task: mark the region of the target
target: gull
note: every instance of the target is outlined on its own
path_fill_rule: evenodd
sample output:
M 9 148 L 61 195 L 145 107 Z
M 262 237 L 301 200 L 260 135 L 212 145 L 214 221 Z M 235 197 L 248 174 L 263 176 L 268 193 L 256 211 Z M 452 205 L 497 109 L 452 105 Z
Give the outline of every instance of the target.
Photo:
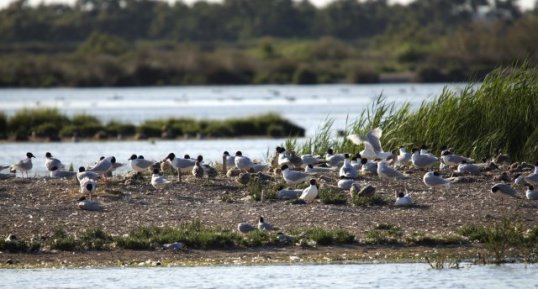
M 362 165 L 361 169 L 361 173 L 364 175 L 369 174 L 377 174 L 377 169 L 378 165 L 377 162 L 372 161 L 365 158 L 362 158 L 361 161 Z
M 80 181 L 80 192 L 83 194 L 89 194 L 90 198 L 90 201 L 92 198 L 92 194 L 96 189 L 97 184 L 96 181 L 88 178 L 85 178 Z
M 277 146 L 276 148 L 277 158 L 277 162 L 278 166 L 287 165 L 291 167 L 293 167 L 293 166 L 289 158 L 289 156 L 284 148 Z
M 377 168 L 377 172 L 378 176 L 382 179 L 406 179 L 410 177 L 406 175 L 405 175 L 393 168 L 387 165 L 386 161 L 383 160 L 378 163 Z
M 153 172 L 151 180 L 151 182 L 150 182 L 153 187 L 158 190 L 164 187 L 170 183 L 165 177 L 160 175 L 158 169 L 154 169 Z
M 417 149 L 413 149 L 413 153 L 411 158 L 412 162 L 415 167 L 420 169 L 432 167 L 438 160 L 438 158 L 430 154 L 421 154 L 419 150 Z
M 496 193 L 496 192 L 500 192 L 506 195 L 513 197 L 518 198 L 517 193 L 517 191 L 511 187 L 511 185 L 507 183 L 498 183 L 491 187 L 491 192 Z
M 302 193 L 299 199 L 303 200 L 306 202 L 310 202 L 314 200 L 318 195 L 318 190 L 315 179 L 312 179 L 311 178 L 309 187 L 305 188 Z
M 96 180 L 99 178 L 99 174 L 96 173 L 91 171 L 86 171 L 86 169 L 85 168 L 81 166 L 78 171 L 77 176 L 78 181 L 81 182 L 82 179 L 87 178 L 94 180 Z
M 300 157 L 302 161 L 305 165 L 315 165 L 320 163 L 324 163 L 325 161 L 317 157 L 310 154 L 305 154 Z
M 50 177 L 53 178 L 71 178 L 76 176 L 77 174 L 76 172 L 61 170 L 60 170 L 55 166 L 53 166 L 50 171 Z
M 441 158 L 446 165 L 451 166 L 457 166 L 463 162 L 461 161 L 465 161 L 466 163 L 470 163 L 474 161 L 475 160 L 466 157 L 460 156 L 455 154 L 449 150 L 444 150 L 441 156 Z
M 259 230 L 273 230 L 273 225 L 272 225 L 268 223 L 264 222 L 264 219 L 261 215 L 259 218 L 258 224 L 257 226 Z
M 116 162 L 116 158 L 113 156 L 109 157 L 105 157 L 107 158 L 102 157 L 100 160 L 95 166 L 88 170 L 88 171 L 96 173 L 104 177 L 104 178 L 106 182 L 106 175 L 109 171 L 113 170 L 113 166 Z
M 350 190 L 351 188 L 354 184 L 359 185 L 359 182 L 356 181 L 352 179 L 347 179 L 341 176 L 337 184 L 337 187 L 343 190 Z
M 130 163 L 131 168 L 137 172 L 144 172 L 148 170 L 148 168 L 149 168 L 155 164 L 155 162 L 147 160 L 146 160 L 141 156 L 137 157 L 137 155 L 133 154 L 128 160 Z
M 303 190 L 297 189 L 295 189 L 279 187 L 278 191 L 277 192 L 277 197 L 280 199 L 296 199 L 301 195 Z
M 365 136 L 361 136 L 357 134 L 352 134 L 345 137 L 352 142 L 357 145 L 364 144 L 364 150 L 360 152 L 361 156 L 364 158 L 371 159 L 371 160 L 379 158 L 385 160 L 386 160 L 394 155 L 390 152 L 384 152 L 381 145 L 380 139 L 382 135 L 382 131 L 381 128 L 375 128 L 368 132 Z
M 328 165 L 332 167 L 337 167 L 341 165 L 344 161 L 345 158 L 343 154 L 334 154 L 334 152 L 332 148 L 329 148 L 325 156 L 325 159 Z
M 230 156 L 229 152 L 228 151 L 224 151 L 223 156 L 223 171 L 225 172 L 227 171 L 227 167 L 234 167 L 235 165 L 235 160 L 234 162 L 235 156 Z
M 458 166 L 456 172 L 464 174 L 465 173 L 473 174 L 477 174 L 480 172 L 480 168 L 477 166 L 473 164 L 467 163 L 467 161 L 463 160 L 462 160 L 460 164 Z
M 361 170 L 362 166 L 362 162 L 360 161 L 362 158 L 360 154 L 361 153 L 358 153 L 352 156 L 351 161 L 350 163 L 352 167 L 353 166 L 357 171 Z
M 18 162 L 12 165 L 11 166 L 12 169 L 16 171 L 20 171 L 22 175 L 23 174 L 26 173 L 27 178 L 28 176 L 28 171 L 30 171 L 31 170 L 33 166 L 31 158 L 35 158 L 35 156 L 30 152 L 29 151 L 26 155 L 26 159 L 21 160 Z
M 349 155 L 347 154 L 343 155 L 345 156 L 344 162 L 342 166 L 339 171 L 339 176 L 342 177 L 342 176 L 346 178 L 353 179 L 357 178 L 358 176 L 358 172 L 356 168 L 350 164 Z
M 269 167 L 267 164 L 258 164 L 254 163 L 251 168 L 251 172 L 252 171 L 255 173 L 266 171 Z
M 304 182 L 309 178 L 313 175 L 308 173 L 297 171 L 291 171 L 287 165 L 283 165 L 281 168 L 282 175 L 287 184 L 298 184 Z
M 204 169 L 201 164 L 203 158 L 200 154 L 196 159 L 194 167 L 192 169 L 192 175 L 196 178 L 203 178 L 205 170 Z
M 412 154 L 409 152 L 407 152 L 406 148 L 403 146 L 399 148 L 399 154 L 397 157 L 395 164 L 397 166 L 405 166 L 411 163 L 411 158 Z
M 237 151 L 235 155 L 234 162 L 235 166 L 239 169 L 241 170 L 248 171 L 252 168 L 253 164 L 253 163 L 249 157 L 243 156 L 241 151 Z
M 443 187 L 447 188 L 450 186 L 450 182 L 447 180 L 441 177 L 438 172 L 428 172 L 423 176 L 423 180 L 424 184 L 432 189 L 437 189 L 435 188 Z
M 435 157 L 435 155 L 434 155 L 428 151 L 427 146 L 423 144 L 424 145 L 421 145 L 420 151 L 420 155 L 425 155 Z M 444 149 L 443 151 L 445 151 Z
M 102 209 L 102 208 L 101 204 L 95 201 L 89 200 L 87 200 L 85 196 L 82 196 L 78 201 L 77 205 L 79 209 L 93 211 L 98 211 Z
M 46 152 L 45 156 L 46 158 L 45 165 L 47 169 L 47 170 L 51 171 L 53 167 L 55 167 L 59 170 L 61 170 L 65 169 L 65 167 L 59 159 L 53 158 L 52 154 L 50 152 Z
M 410 195 L 409 194 L 405 194 L 402 192 L 396 192 L 396 200 L 394 205 L 397 206 L 409 206 L 413 205 L 413 201 Z
M 321 173 L 322 174 L 328 174 L 333 173 L 335 172 L 337 168 L 335 167 L 314 167 L 314 166 L 310 164 L 305 167 L 305 171 L 306 173 L 315 174 Z
M 248 233 L 256 230 L 256 228 L 249 224 L 245 223 L 239 223 L 237 226 L 237 230 L 242 233 Z
M 538 191 L 534 190 L 534 187 L 532 185 L 528 185 L 528 190 L 527 188 L 526 195 L 527 199 L 532 200 L 538 200 Z
M 177 170 L 178 177 L 178 181 L 182 182 L 181 181 L 181 177 L 182 171 L 190 170 L 194 167 L 195 163 L 195 161 L 191 160 L 189 156 L 187 155 L 186 154 L 184 158 L 176 158 L 176 157 L 174 153 L 170 153 L 163 161 L 168 161 L 173 168 Z

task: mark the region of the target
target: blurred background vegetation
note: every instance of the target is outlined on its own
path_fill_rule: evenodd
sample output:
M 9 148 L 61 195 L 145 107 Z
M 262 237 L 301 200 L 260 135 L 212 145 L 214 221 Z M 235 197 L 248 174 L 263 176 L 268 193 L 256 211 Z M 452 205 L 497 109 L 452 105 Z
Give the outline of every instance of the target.
M 522 11 L 514 0 L 417 0 L 408 5 L 389 5 L 388 0 L 337 0 L 320 9 L 308 1 L 276 0 L 225 0 L 220 3 L 198 2 L 192 5 L 144 0 L 77 0 L 74 5 L 51 4 L 32 6 L 25 0 L 17 0 L 0 11 L 0 87 L 105 86 L 191 85 L 197 84 L 338 83 L 364 83 L 394 81 L 437 82 L 479 80 L 496 67 L 525 60 L 530 65 L 538 64 L 538 9 Z

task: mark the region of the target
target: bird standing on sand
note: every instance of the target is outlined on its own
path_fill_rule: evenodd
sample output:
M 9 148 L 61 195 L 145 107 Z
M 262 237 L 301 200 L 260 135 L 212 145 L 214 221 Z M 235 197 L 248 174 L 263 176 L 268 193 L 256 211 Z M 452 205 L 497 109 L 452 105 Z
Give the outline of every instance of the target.
M 397 157 L 395 164 L 397 166 L 406 166 L 411 163 L 411 158 L 412 154 L 406 150 L 407 149 L 403 146 L 399 148 L 399 154 Z
M 106 175 L 111 169 L 112 171 L 113 166 L 116 162 L 116 158 L 113 156 L 109 157 L 102 157 L 101 159 L 95 166 L 88 170 L 88 171 L 96 173 L 102 176 L 105 180 L 106 182 Z
M 92 199 L 92 193 L 96 191 L 96 187 L 97 185 L 96 181 L 88 178 L 85 178 L 81 180 L 80 185 L 80 192 L 83 194 L 89 194 L 90 200 Z
M 318 195 L 318 190 L 315 179 L 312 179 L 311 178 L 309 187 L 305 188 L 302 193 L 299 199 L 303 200 L 306 202 L 312 202 Z
M 45 165 L 48 171 L 52 171 L 52 167 L 56 167 L 57 170 L 64 170 L 65 168 L 65 167 L 59 159 L 54 158 L 50 152 L 46 152 L 45 156 L 46 158 Z
M 168 161 L 173 168 L 177 170 L 178 177 L 178 181 L 181 182 L 181 176 L 183 171 L 190 170 L 194 167 L 195 161 L 190 159 L 188 155 L 185 155 L 185 157 L 181 159 L 182 158 L 177 158 L 174 153 L 170 153 L 163 161 Z
M 137 157 L 137 155 L 133 154 L 128 160 L 130 163 L 131 168 L 137 172 L 141 173 L 147 171 L 148 169 L 149 168 L 155 164 L 155 162 L 147 160 L 144 159 L 143 156 Z
M 12 165 L 11 168 L 17 171 L 20 171 L 22 176 L 25 172 L 28 179 L 28 171 L 31 170 L 33 166 L 31 158 L 35 158 L 35 156 L 30 152 L 29 151 L 26 155 L 26 159 L 21 160 L 18 162 Z
M 192 175 L 196 178 L 203 178 L 204 174 L 204 169 L 201 164 L 203 158 L 200 154 L 196 159 L 195 164 L 192 170 Z

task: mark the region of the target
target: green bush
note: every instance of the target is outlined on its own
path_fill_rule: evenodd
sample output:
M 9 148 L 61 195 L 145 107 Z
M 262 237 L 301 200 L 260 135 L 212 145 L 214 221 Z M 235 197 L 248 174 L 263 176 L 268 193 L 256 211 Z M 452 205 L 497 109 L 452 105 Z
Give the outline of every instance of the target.
M 373 206 L 383 206 L 388 204 L 388 202 L 381 196 L 377 194 L 376 194 L 371 197 L 367 197 L 356 195 L 355 194 L 352 198 L 352 204 L 355 206 L 364 206 L 368 207 Z
M 30 136 L 37 126 L 48 124 L 52 127 L 53 126 L 60 130 L 64 125 L 69 124 L 68 118 L 63 115 L 61 115 L 57 109 L 48 109 L 34 109 L 36 110 L 25 109 L 18 111 L 8 121 L 8 129 L 10 134 L 22 137 L 26 137 Z
M 34 128 L 35 135 L 38 137 L 41 137 L 53 139 L 58 139 L 59 135 L 59 130 L 54 124 L 50 123 L 46 123 L 39 125 Z
M 341 192 L 340 191 L 328 188 L 324 188 L 319 190 L 319 197 L 322 203 L 327 204 L 341 205 L 345 205 L 347 201 L 347 199 L 345 195 Z
M 309 239 L 315 241 L 319 245 L 325 246 L 328 245 L 332 245 L 345 244 L 354 243 L 355 236 L 346 231 L 342 230 L 328 230 L 321 228 L 313 228 L 305 231 L 302 235 L 304 238 Z
M 364 242 L 368 244 L 396 244 L 400 243 L 403 233 L 400 228 L 394 225 L 388 224 L 378 224 L 373 228 L 369 230 L 366 234 Z
M 120 135 L 124 137 L 129 137 L 133 136 L 136 132 L 136 126 L 132 124 L 125 123 L 117 121 L 111 121 L 106 124 L 105 129 L 108 135 L 116 137 Z

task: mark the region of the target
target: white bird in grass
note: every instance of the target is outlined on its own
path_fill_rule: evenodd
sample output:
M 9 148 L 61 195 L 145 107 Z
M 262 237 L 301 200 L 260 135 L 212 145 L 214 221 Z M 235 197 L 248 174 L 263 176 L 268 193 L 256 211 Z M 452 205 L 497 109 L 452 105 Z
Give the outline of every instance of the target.
M 534 190 L 534 187 L 532 185 L 528 185 L 528 189 L 526 191 L 526 198 L 530 200 L 538 200 L 538 191 Z
M 358 173 L 357 169 L 353 166 L 351 165 L 348 154 L 343 155 L 345 156 L 344 162 L 342 166 L 339 171 L 339 176 L 342 177 L 342 176 L 346 178 L 353 179 L 357 178 L 358 177 Z
M 156 189 L 159 190 L 163 188 L 169 184 L 170 182 L 163 176 L 159 174 L 159 170 L 154 168 L 150 184 Z
M 365 136 L 361 136 L 357 134 L 352 134 L 345 137 L 352 142 L 357 145 L 364 144 L 364 150 L 360 152 L 361 156 L 368 159 L 373 160 L 379 158 L 383 160 L 386 160 L 394 155 L 390 152 L 384 152 L 381 145 L 380 139 L 382 136 L 382 130 L 379 128 L 375 128 L 368 132 Z
M 45 156 L 46 158 L 45 165 L 47 169 L 47 170 L 51 171 L 53 167 L 56 167 L 57 170 L 64 170 L 65 168 L 65 167 L 59 159 L 53 158 L 52 154 L 50 152 L 46 152 Z
M 397 206 L 409 206 L 413 205 L 413 201 L 410 195 L 409 194 L 405 194 L 402 192 L 396 192 L 396 200 L 394 205 Z
M 97 185 L 96 181 L 88 178 L 85 178 L 80 181 L 80 192 L 83 194 L 89 194 L 90 200 L 92 199 L 92 193 L 96 191 L 96 187 Z
M 249 157 L 243 156 L 241 151 L 237 151 L 235 155 L 234 162 L 236 167 L 241 170 L 244 171 L 248 171 L 253 167 L 253 163 Z
M 279 187 L 278 191 L 277 192 L 277 198 L 282 199 L 297 199 L 301 195 L 303 190 L 299 189 L 295 189 Z
M 433 166 L 438 160 L 438 158 L 430 154 L 421 154 L 419 150 L 417 149 L 413 149 L 413 153 L 411 158 L 412 162 L 415 167 L 420 169 L 429 168 Z
M 312 174 L 307 173 L 298 171 L 292 171 L 287 165 L 283 165 L 281 168 L 282 175 L 287 184 L 297 184 L 305 182 L 308 178 L 312 177 Z
M 516 198 L 520 198 L 517 196 L 517 192 L 510 184 L 506 183 L 498 183 L 491 187 L 491 192 L 495 193 L 498 192 L 502 193 L 509 196 Z
M 394 179 L 406 179 L 410 177 L 404 174 L 389 166 L 386 162 L 386 161 L 381 160 L 383 161 L 378 162 L 377 168 L 377 172 L 378 176 L 382 179 L 389 179 L 387 180 Z
M 268 223 L 264 222 L 264 219 L 261 215 L 259 218 L 258 224 L 257 226 L 259 230 L 264 230 L 262 231 L 269 230 L 273 230 L 273 225 L 272 225 Z
M 423 180 L 424 184 L 432 189 L 441 188 L 447 188 L 450 186 L 450 182 L 447 180 L 441 177 L 438 172 L 428 172 L 423 176 Z
M 137 155 L 133 154 L 128 160 L 130 163 L 131 168 L 135 171 L 141 173 L 146 171 L 157 162 L 152 161 L 144 159 L 143 156 L 137 157 Z
M 312 202 L 318 195 L 318 190 L 315 179 L 312 179 L 311 178 L 309 187 L 305 188 L 302 193 L 299 199 L 303 200 L 306 202 Z
M 256 230 L 257 229 L 253 226 L 247 223 L 239 223 L 237 226 L 237 230 L 242 233 L 248 233 Z
M 30 152 L 29 151 L 26 155 L 26 159 L 21 160 L 18 162 L 12 165 L 11 166 L 12 169 L 16 171 L 20 171 L 22 176 L 25 172 L 28 179 L 28 171 L 31 170 L 33 166 L 31 158 L 35 158 L 35 156 Z

